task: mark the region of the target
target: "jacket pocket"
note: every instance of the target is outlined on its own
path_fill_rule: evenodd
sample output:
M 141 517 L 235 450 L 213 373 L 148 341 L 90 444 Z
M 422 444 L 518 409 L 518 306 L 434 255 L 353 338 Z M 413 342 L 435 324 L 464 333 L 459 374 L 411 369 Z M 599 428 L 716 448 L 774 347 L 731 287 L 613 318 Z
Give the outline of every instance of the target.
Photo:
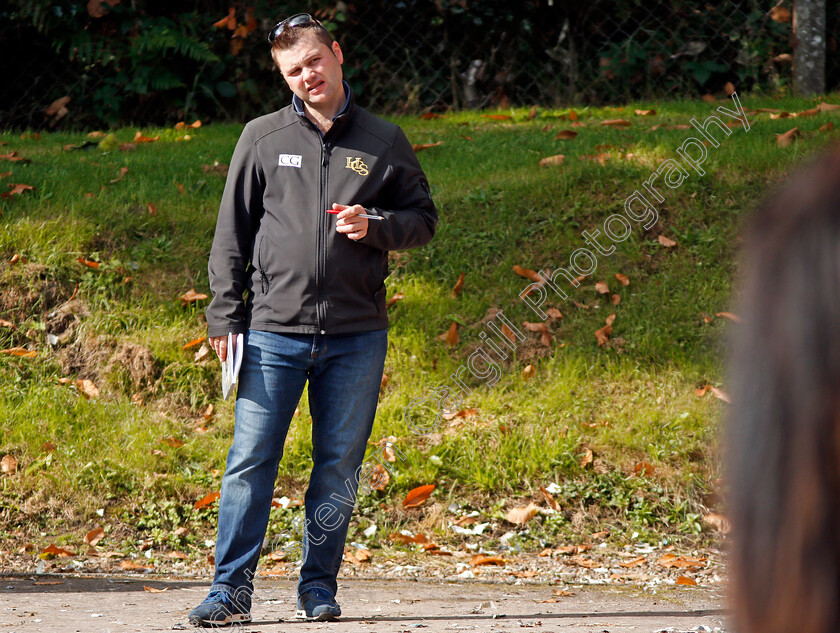
M 265 271 L 263 263 L 264 262 L 263 251 L 265 240 L 263 236 L 260 236 L 257 248 L 257 263 L 256 267 L 259 273 L 260 279 L 261 292 L 265 295 L 268 294 L 270 287 L 269 279 Z

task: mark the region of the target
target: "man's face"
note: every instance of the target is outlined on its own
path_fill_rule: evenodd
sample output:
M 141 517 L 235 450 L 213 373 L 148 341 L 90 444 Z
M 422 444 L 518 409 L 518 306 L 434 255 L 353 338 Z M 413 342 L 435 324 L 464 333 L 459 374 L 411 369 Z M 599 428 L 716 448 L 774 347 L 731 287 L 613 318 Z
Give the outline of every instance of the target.
M 320 112 L 329 113 L 337 112 L 343 104 L 345 97 L 342 84 L 342 71 L 343 55 L 337 42 L 333 42 L 331 49 L 311 33 L 305 33 L 292 48 L 274 54 L 274 59 L 290 89 L 309 107 Z

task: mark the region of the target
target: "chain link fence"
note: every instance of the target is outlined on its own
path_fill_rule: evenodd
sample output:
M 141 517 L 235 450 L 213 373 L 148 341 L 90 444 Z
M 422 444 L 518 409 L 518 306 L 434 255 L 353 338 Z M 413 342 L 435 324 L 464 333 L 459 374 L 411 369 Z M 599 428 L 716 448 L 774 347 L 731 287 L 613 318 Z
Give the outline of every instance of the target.
M 557 1 L 496 3 L 405 1 L 397 2 L 367 2 L 348 5 L 349 19 L 337 30 L 350 62 L 348 74 L 370 108 L 383 111 L 413 111 L 431 109 L 618 103 L 633 100 L 690 97 L 722 92 L 728 81 L 740 91 L 786 92 L 790 90 L 793 46 L 792 3 L 729 0 L 715 3 L 700 1 L 592 2 L 574 3 Z M 827 84 L 829 91 L 840 86 L 840 64 L 836 52 L 840 31 L 840 1 L 828 1 Z
M 43 109 L 59 97 L 71 95 L 70 114 L 58 124 L 81 127 L 109 124 L 158 124 L 191 117 L 243 120 L 285 105 L 290 97 L 268 54 L 265 33 L 278 18 L 300 11 L 314 12 L 336 36 L 345 53 L 345 74 L 360 103 L 379 113 L 411 113 L 468 108 L 557 107 L 720 94 L 729 82 L 740 92 L 759 91 L 775 94 L 791 92 L 793 51 L 792 1 L 623 0 L 572 3 L 561 0 L 482 0 L 391 0 L 290 2 L 205 0 L 199 4 L 170 0 L 165 10 L 137 0 L 130 3 L 106 0 L 111 12 L 93 19 L 79 3 L 41 1 L 44 13 L 0 8 L 0 41 L 5 89 L 0 94 L 0 127 L 35 128 L 58 122 Z M 826 85 L 828 92 L 840 88 L 840 0 L 826 0 Z M 216 22 L 230 12 L 233 30 Z M 74 19 L 74 36 L 66 35 L 68 15 Z M 145 48 L 136 46 L 139 37 L 147 41 Z

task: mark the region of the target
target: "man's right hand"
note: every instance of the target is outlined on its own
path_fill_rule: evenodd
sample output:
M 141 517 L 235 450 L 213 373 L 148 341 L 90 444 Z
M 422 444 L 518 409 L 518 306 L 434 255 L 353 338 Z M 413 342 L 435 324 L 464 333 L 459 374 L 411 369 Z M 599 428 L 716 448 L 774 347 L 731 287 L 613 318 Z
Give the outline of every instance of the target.
M 212 348 L 217 354 L 221 361 L 221 362 L 225 362 L 227 354 L 227 336 L 222 336 L 218 337 L 210 337 L 209 341 Z

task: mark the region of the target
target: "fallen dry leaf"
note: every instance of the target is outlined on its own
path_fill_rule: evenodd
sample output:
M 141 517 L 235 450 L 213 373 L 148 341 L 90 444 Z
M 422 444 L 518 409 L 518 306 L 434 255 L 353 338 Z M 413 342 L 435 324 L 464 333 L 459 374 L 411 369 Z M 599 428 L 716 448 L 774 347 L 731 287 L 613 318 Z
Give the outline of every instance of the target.
M 591 569 L 597 566 L 597 562 L 589 558 L 580 555 L 576 555 L 569 558 L 569 562 L 579 566 L 587 569 Z
M 584 468 L 589 465 L 593 463 L 594 459 L 594 453 L 590 447 L 584 447 L 582 455 L 579 462 L 581 467 Z
M 573 130 L 560 130 L 554 137 L 555 140 L 570 140 L 575 138 L 579 134 Z
M 207 507 L 211 505 L 220 498 L 220 492 L 214 492 L 208 494 L 199 500 L 194 503 L 194 509 L 201 509 Z
M 611 300 L 612 304 L 616 306 L 620 304 L 621 300 L 621 296 L 617 294 L 613 294 L 611 298 Z
M 715 316 L 727 319 L 734 322 L 739 323 L 741 320 L 739 316 L 731 312 L 725 312 L 721 312 L 715 313 Z
M 689 577 L 684 575 L 680 575 L 676 581 L 676 586 L 696 586 L 697 582 L 693 579 Z
M 607 294 L 610 292 L 609 287 L 607 283 L 603 281 L 595 282 L 595 289 L 601 294 Z
M 146 571 L 154 568 L 151 566 L 145 566 L 135 562 L 131 560 L 127 560 L 120 563 L 119 568 L 125 571 Z
M 649 477 L 653 475 L 655 471 L 654 466 L 647 462 L 641 462 L 636 464 L 634 468 L 634 474 L 641 476 L 645 476 Z
M 616 280 L 617 280 L 624 286 L 629 286 L 630 282 L 629 277 L 621 273 L 616 273 L 615 276 Z
M 471 417 L 478 414 L 478 409 L 474 408 L 464 409 L 458 411 L 454 413 L 441 413 L 441 417 L 448 421 L 458 418 L 464 418 Z M 391 460 L 386 461 L 395 461 L 395 459 Z
M 389 542 L 393 543 L 408 544 L 424 544 L 429 542 L 426 536 L 422 534 L 419 534 L 415 536 L 411 536 L 400 533 L 391 533 L 388 538 Z
M 710 390 L 715 397 L 727 403 L 731 403 L 729 396 L 722 390 L 716 387 L 710 385 Z
M 550 508 L 556 511 L 560 511 L 560 507 L 554 496 L 543 486 L 541 484 L 539 488 Z
M 482 554 L 477 554 L 472 557 L 470 561 L 473 566 L 492 565 L 505 566 L 507 561 L 503 558 L 496 556 L 486 556 Z
M 451 297 L 454 298 L 458 296 L 462 290 L 464 282 L 465 273 L 463 271 L 459 277 L 456 283 L 451 292 Z
M 605 319 L 605 323 L 607 326 L 611 326 L 614 322 L 616 318 L 616 314 L 612 313 Z
M 799 131 L 798 127 L 795 127 L 782 134 L 776 135 L 777 143 L 778 147 L 785 147 L 790 145 L 794 139 L 801 136 L 801 132 Z
M 147 137 L 143 135 L 139 130 L 135 135 L 133 142 L 136 143 L 149 143 L 154 142 L 159 140 L 160 136 L 151 137 Z
M 521 373 L 521 377 L 523 381 L 528 381 L 535 376 L 536 370 L 534 366 L 529 364 L 523 369 Z
M 512 117 L 509 115 L 504 115 L 498 114 L 494 115 L 486 114 L 482 114 L 481 117 L 493 120 L 503 121 L 504 120 L 510 120 Z
M 430 120 L 442 118 L 446 117 L 443 115 L 431 112 L 421 114 L 418 118 L 422 120 Z
M 405 297 L 404 293 L 395 293 L 386 303 L 386 309 L 389 308 Z
M 658 241 L 663 247 L 670 248 L 676 246 L 677 242 L 663 235 L 658 235 Z
M 652 109 L 645 110 L 637 109 L 634 111 L 637 116 L 654 116 L 656 115 L 656 111 Z
M 51 544 L 43 550 L 42 549 L 41 555 L 47 558 L 58 557 L 64 558 L 73 557 L 77 554 L 71 550 L 65 548 L 59 547 L 54 544 Z
M 619 126 L 617 127 L 626 126 L 630 126 L 631 122 L 624 119 L 612 119 L 610 120 L 605 120 L 600 122 L 600 125 L 605 126 Z
M 0 160 L 6 160 L 12 162 L 20 162 L 24 164 L 32 162 L 29 159 L 19 156 L 17 152 L 13 150 L 13 152 L 6 154 L 0 154 Z M 7 172 L 6 175 L 10 175 L 12 172 Z
M 570 121 L 578 121 L 579 117 L 575 112 L 574 110 L 570 110 L 567 116 Z
M 435 143 L 415 144 L 412 145 L 413 150 L 416 152 L 435 147 L 441 145 L 442 141 L 439 141 Z
M 151 593 L 162 593 L 167 591 L 170 587 L 166 587 L 162 589 L 156 588 L 150 586 L 144 585 L 143 587 L 144 591 Z
M 27 191 L 34 191 L 34 187 L 30 185 L 22 183 L 8 183 L 9 192 L 3 192 L 2 197 L 9 198 L 16 195 L 20 195 Z
M 444 341 L 447 345 L 452 346 L 456 345 L 459 341 L 458 330 L 458 322 L 453 321 L 450 326 L 446 332 L 438 336 L 438 338 Z
M 579 156 L 579 160 L 590 160 L 599 162 L 602 165 L 606 165 L 606 161 L 612 156 L 607 153 L 597 153 L 599 154 L 587 155 L 583 155 Z
M 524 268 L 514 264 L 513 268 L 513 272 L 519 275 L 537 283 L 544 283 L 544 281 L 538 274 L 538 273 L 530 269 Z
M 21 347 L 15 347 L 0 351 L 0 354 L 5 354 L 17 357 L 26 358 L 33 358 L 37 356 L 37 351 L 29 350 L 25 348 Z
M 430 484 L 417 487 L 411 490 L 402 502 L 403 507 L 416 507 L 422 505 L 429 497 L 435 488 L 435 485 Z
M 381 463 L 377 463 L 371 472 L 370 477 L 370 488 L 374 490 L 384 491 L 390 482 L 390 475 Z
M 695 388 L 694 392 L 696 397 L 702 397 L 709 391 L 710 387 L 707 383 L 704 387 Z
M 818 131 L 823 133 L 827 133 L 833 130 L 834 130 L 834 125 L 832 122 L 828 122 L 819 128 Z
M 597 343 L 599 347 L 607 343 L 609 339 L 612 332 L 612 326 L 607 325 L 599 329 L 594 332 L 594 336 L 596 337 Z
M 185 293 L 179 298 L 184 306 L 194 303 L 199 300 L 203 300 L 209 297 L 205 294 L 196 292 L 195 289 L 191 289 Z
M 657 562 L 658 565 L 668 568 L 676 568 L 697 570 L 705 567 L 707 559 L 688 556 L 678 556 L 672 553 L 665 553 Z
M 74 383 L 80 394 L 87 398 L 96 398 L 100 396 L 100 391 L 92 381 L 88 379 L 79 379 Z
M 84 259 L 82 256 L 76 259 L 81 264 L 91 268 L 98 269 L 101 265 L 97 262 L 93 261 Z
M 118 182 L 123 179 L 128 172 L 128 167 L 124 166 L 120 168 L 119 174 L 116 178 L 111 180 L 109 184 L 114 184 Z
M 18 463 L 15 457 L 10 454 L 6 454 L 0 461 L 0 472 L 7 475 L 14 475 L 17 471 L 17 467 Z
M 565 155 L 561 154 L 543 158 L 539 162 L 539 166 L 546 166 L 561 165 L 565 159 Z
M 643 555 L 638 557 L 631 560 L 619 563 L 621 567 L 629 568 L 641 565 L 646 562 L 646 559 Z
M 184 345 L 182 349 L 186 350 L 199 344 L 206 340 L 206 339 L 205 335 L 201 337 L 193 340 Z
M 103 539 L 105 535 L 105 530 L 101 527 L 97 527 L 87 533 L 84 538 L 84 542 L 92 547 L 96 545 Z
M 525 524 L 538 513 L 538 507 L 532 502 L 527 505 L 529 506 L 513 508 L 507 512 L 506 517 L 505 517 L 508 522 L 516 524 Z
M 780 119 L 789 118 L 791 117 L 791 114 L 783 111 L 784 112 L 775 113 L 771 113 L 770 116 L 771 120 L 776 120 Z
M 563 316 L 561 312 L 556 308 L 554 307 L 550 307 L 546 312 L 550 319 L 559 319 L 563 318 Z
M 181 440 L 171 436 L 168 437 L 162 438 L 161 437 L 160 442 L 169 446 L 173 448 L 181 448 L 186 444 Z

